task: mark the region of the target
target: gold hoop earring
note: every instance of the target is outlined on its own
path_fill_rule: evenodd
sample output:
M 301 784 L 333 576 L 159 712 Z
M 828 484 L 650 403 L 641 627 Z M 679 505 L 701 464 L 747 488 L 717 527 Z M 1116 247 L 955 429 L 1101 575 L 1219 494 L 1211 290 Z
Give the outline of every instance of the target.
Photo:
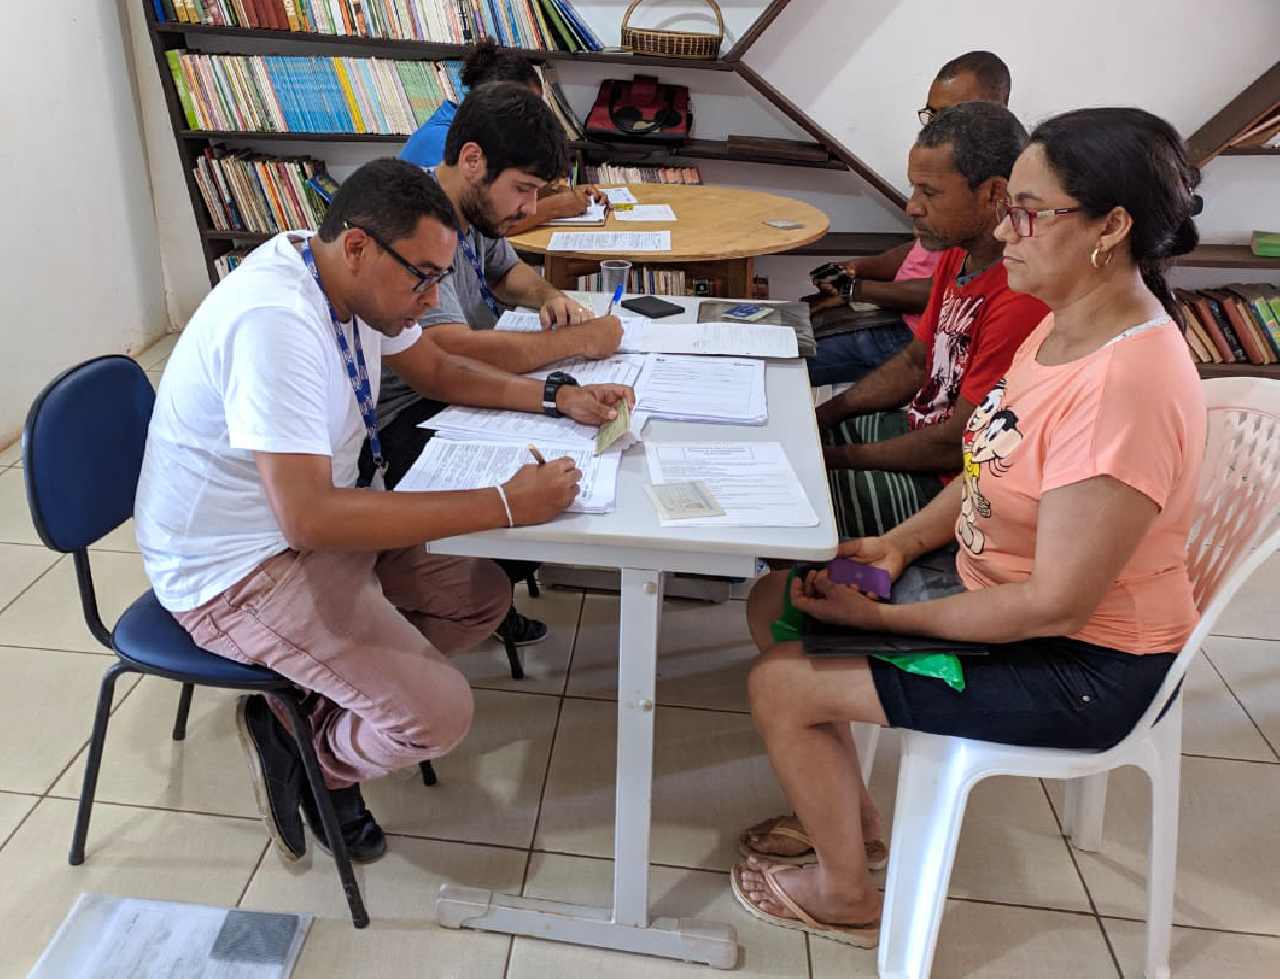
M 1102 247 L 1100 243 L 1095 246 L 1090 256 L 1091 264 L 1098 270 L 1104 269 L 1110 265 L 1114 256 L 1114 252 L 1107 253 L 1105 262 L 1099 263 L 1098 257 Z

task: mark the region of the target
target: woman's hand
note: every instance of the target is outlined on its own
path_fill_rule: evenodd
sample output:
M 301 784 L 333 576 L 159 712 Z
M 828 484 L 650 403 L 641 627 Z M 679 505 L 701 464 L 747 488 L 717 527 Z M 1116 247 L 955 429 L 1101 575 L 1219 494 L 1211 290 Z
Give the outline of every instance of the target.
M 909 561 L 907 556 L 890 538 L 882 536 L 853 539 L 840 544 L 837 552 L 838 556 L 888 571 L 891 581 L 897 581 Z
M 792 579 L 790 597 L 793 607 L 823 622 L 844 625 L 865 630 L 881 630 L 885 628 L 882 613 L 882 606 L 853 587 L 832 582 L 825 570 L 811 571 L 802 579 L 799 575 Z

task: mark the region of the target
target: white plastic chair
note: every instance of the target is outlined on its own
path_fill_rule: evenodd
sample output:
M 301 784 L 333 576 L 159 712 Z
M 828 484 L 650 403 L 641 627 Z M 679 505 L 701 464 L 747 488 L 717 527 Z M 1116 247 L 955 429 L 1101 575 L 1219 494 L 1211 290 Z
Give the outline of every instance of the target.
M 970 790 L 981 779 L 997 775 L 1068 779 L 1064 825 L 1076 846 L 1088 850 L 1100 849 L 1108 770 L 1134 764 L 1147 771 L 1152 787 L 1152 821 L 1148 869 L 1145 975 L 1150 979 L 1168 979 L 1176 861 L 1183 698 L 1176 696 L 1157 725 L 1157 718 L 1178 689 L 1192 658 L 1235 592 L 1268 556 L 1280 549 L 1280 381 L 1251 378 L 1223 378 L 1204 383 L 1208 412 L 1208 436 L 1196 515 L 1189 541 L 1190 574 L 1201 618 L 1150 706 L 1131 734 L 1113 748 L 1102 752 L 1017 747 L 903 730 L 901 762 L 879 950 L 879 975 L 884 979 L 925 979 L 930 972 L 964 810 Z M 868 779 L 875 740 L 869 725 L 855 725 L 855 740 L 871 749 L 862 764 Z

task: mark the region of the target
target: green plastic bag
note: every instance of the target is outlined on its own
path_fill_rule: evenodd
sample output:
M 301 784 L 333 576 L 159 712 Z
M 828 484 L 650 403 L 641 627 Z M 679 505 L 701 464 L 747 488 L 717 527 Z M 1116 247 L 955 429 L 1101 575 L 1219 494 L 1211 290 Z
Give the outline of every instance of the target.
M 962 692 L 966 688 L 962 667 L 958 657 L 950 653 L 913 653 L 909 654 L 871 654 L 904 671 L 941 680 L 958 692 Z M 774 642 L 800 641 L 802 636 L 802 613 L 792 605 L 790 598 L 791 583 L 796 574 L 794 566 L 789 572 L 784 592 L 782 614 L 769 625 Z

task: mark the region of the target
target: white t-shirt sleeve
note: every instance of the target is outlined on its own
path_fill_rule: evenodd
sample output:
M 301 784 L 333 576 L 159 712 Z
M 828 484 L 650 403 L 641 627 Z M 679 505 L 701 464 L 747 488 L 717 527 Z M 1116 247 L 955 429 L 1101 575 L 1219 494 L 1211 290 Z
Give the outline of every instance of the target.
M 383 334 L 379 334 L 381 341 L 381 355 L 384 357 L 396 355 L 408 349 L 423 335 L 421 325 L 415 325 L 405 329 L 396 337 L 389 337 Z
M 327 379 L 332 366 L 314 328 L 297 311 L 276 307 L 258 307 L 243 314 L 227 336 L 222 367 L 225 415 L 230 446 L 237 450 L 332 456 L 329 420 L 330 410 Z

